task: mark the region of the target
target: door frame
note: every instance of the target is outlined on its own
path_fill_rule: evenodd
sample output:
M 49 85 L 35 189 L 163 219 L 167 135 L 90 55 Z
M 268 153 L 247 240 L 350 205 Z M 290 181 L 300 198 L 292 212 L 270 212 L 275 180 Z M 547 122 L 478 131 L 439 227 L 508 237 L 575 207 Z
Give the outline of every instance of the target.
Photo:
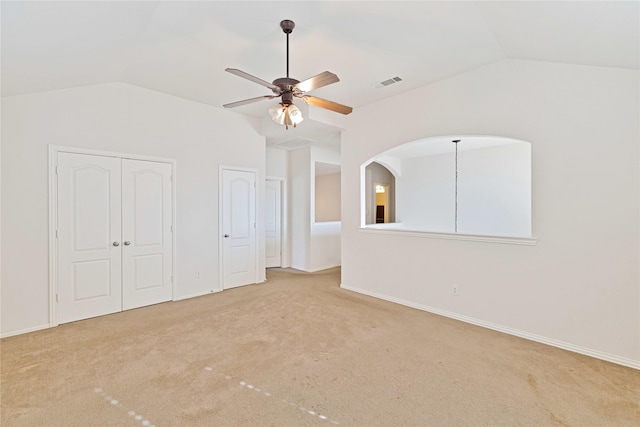
M 257 283 L 261 282 L 264 274 L 260 274 L 260 266 L 264 266 L 264 259 L 260 263 L 260 257 L 264 258 L 264 250 L 258 249 L 259 233 L 264 233 L 263 220 L 259 215 L 262 211 L 260 207 L 260 199 L 264 203 L 262 196 L 262 190 L 259 181 L 260 174 L 258 169 L 223 165 L 219 165 L 218 186 L 218 273 L 219 280 L 218 291 L 224 291 L 224 244 L 222 236 L 222 231 L 224 226 L 223 221 L 223 171 L 236 171 L 253 173 L 255 178 L 255 210 L 254 215 L 256 226 L 254 235 L 255 253 L 255 275 Z
M 57 279 L 58 273 L 57 223 L 58 200 L 57 184 L 57 158 L 59 152 L 128 159 L 171 164 L 172 202 L 172 259 L 172 301 L 177 300 L 176 283 L 176 234 L 177 230 L 176 223 L 176 161 L 171 159 L 142 155 L 99 150 L 77 147 L 48 144 L 48 227 L 49 249 L 49 327 L 58 326 L 58 314 L 57 299 L 58 283 Z
M 264 181 L 279 181 L 281 194 L 281 225 L 281 268 L 286 268 L 290 267 L 289 256 L 288 237 L 288 208 L 287 179 L 283 177 L 267 176 Z

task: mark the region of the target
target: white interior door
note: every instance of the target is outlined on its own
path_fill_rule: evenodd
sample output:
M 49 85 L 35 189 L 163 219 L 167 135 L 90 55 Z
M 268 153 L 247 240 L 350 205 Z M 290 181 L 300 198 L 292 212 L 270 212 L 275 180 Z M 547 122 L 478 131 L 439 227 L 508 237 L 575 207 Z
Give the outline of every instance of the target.
M 122 159 L 122 286 L 123 292 L 122 305 L 125 310 L 172 300 L 172 187 L 171 177 L 172 169 L 171 164 L 146 161 Z
M 66 153 L 59 153 L 57 166 L 58 180 L 57 202 L 58 210 L 57 226 L 58 242 L 58 281 L 57 295 L 58 305 L 58 322 L 63 323 L 121 311 L 121 180 L 120 159 L 116 158 Z
M 222 193 L 220 210 L 222 221 L 222 260 L 221 265 L 224 289 L 255 283 L 257 278 L 256 265 L 256 191 L 255 184 L 257 175 L 253 172 L 222 169 Z
M 266 180 L 265 197 L 265 265 L 267 268 L 274 267 L 281 267 L 281 247 L 282 243 L 281 222 L 281 182 L 278 180 Z

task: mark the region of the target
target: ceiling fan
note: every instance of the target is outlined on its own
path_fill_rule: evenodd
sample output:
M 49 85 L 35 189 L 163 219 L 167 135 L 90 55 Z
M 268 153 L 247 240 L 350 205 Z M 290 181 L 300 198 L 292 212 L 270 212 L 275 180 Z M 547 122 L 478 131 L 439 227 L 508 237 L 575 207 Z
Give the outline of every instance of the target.
M 297 80 L 289 77 L 289 36 L 296 24 L 290 20 L 283 20 L 279 23 L 287 38 L 286 61 L 286 77 L 279 78 L 270 83 L 238 69 L 228 68 L 225 71 L 259 84 L 272 90 L 273 95 L 266 95 L 226 104 L 222 107 L 232 108 L 279 97 L 281 97 L 280 108 L 271 109 L 270 114 L 275 122 L 285 125 L 286 129 L 291 125 L 295 127 L 303 119 L 300 110 L 293 104 L 293 98 L 299 98 L 308 104 L 346 115 L 352 112 L 352 108 L 338 103 L 309 95 L 306 92 L 338 82 L 339 78 L 333 73 L 326 71 L 303 81 Z

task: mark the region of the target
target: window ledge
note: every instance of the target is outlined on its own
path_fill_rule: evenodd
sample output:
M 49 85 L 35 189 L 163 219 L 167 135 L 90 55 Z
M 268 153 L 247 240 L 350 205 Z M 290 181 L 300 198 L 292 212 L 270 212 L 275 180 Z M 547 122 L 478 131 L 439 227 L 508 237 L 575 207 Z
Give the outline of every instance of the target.
M 341 221 L 339 220 L 335 221 L 327 221 L 313 222 L 313 225 L 316 226 L 330 226 L 341 225 Z
M 458 240 L 517 245 L 535 246 L 538 243 L 536 238 L 496 236 L 475 235 L 455 233 L 444 233 L 424 231 L 386 228 L 378 228 L 375 225 L 359 227 L 360 232 L 371 234 L 378 234 L 426 238 L 452 240 Z

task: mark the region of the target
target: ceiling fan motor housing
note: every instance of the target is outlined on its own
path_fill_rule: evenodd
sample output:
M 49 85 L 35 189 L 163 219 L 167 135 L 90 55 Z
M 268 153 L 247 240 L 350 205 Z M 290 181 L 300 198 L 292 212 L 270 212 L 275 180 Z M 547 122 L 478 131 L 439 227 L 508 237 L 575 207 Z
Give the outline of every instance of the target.
M 282 104 L 285 105 L 289 105 L 293 103 L 293 92 L 289 91 L 285 92 L 283 92 L 281 96 Z
M 282 77 L 284 78 L 279 78 L 273 81 L 273 85 L 277 86 L 279 90 L 273 89 L 274 94 L 282 96 L 282 103 L 287 105 L 292 103 L 293 93 L 293 87 L 300 82 L 294 78 Z

